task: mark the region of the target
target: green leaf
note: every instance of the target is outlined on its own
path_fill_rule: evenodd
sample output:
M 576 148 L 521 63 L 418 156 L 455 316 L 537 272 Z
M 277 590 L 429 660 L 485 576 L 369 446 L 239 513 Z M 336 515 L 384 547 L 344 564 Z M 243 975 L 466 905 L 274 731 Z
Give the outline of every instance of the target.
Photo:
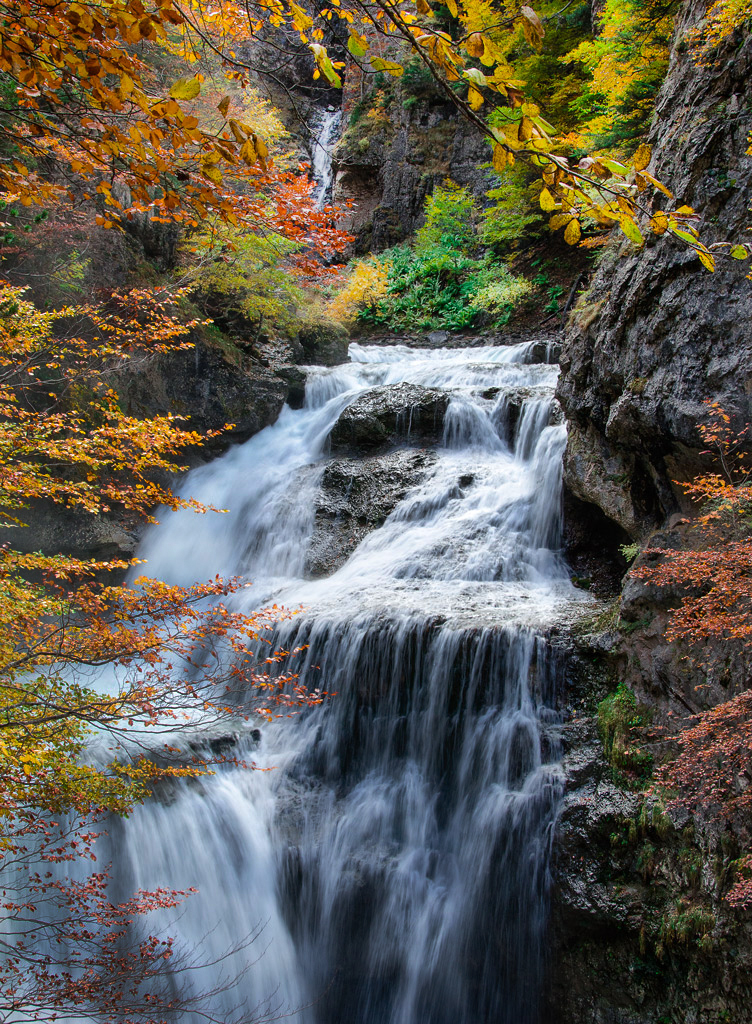
M 615 175 L 622 176 L 626 175 L 628 172 L 628 168 L 623 164 L 617 161 L 607 158 L 599 158 L 599 162 Z
M 731 257 L 738 260 L 743 260 L 747 259 L 749 255 L 745 246 L 740 244 L 731 247 L 730 254 Z
M 631 217 L 623 216 L 619 222 L 621 229 L 628 239 L 638 246 L 642 246 L 644 243 L 643 237 L 636 223 Z

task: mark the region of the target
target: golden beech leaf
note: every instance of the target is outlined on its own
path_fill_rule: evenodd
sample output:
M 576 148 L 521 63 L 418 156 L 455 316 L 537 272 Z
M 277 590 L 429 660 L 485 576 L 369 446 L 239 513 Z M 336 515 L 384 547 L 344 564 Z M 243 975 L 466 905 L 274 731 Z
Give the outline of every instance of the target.
M 744 260 L 747 258 L 748 254 L 746 247 L 740 243 L 732 247 L 729 254 L 733 258 L 739 260 Z
M 226 119 L 230 104 L 230 96 L 226 95 L 220 102 L 217 106 L 217 110 L 218 110 L 224 119 L 225 117 Z
M 465 44 L 465 47 L 469 55 L 476 58 L 482 58 L 485 50 L 485 44 L 482 34 L 475 32 L 470 34 Z
M 664 184 L 644 170 L 641 172 L 642 176 L 656 188 L 669 198 L 673 199 L 673 194 Z
M 572 219 L 570 214 L 558 213 L 552 216 L 549 222 L 549 226 L 550 230 L 555 231 L 568 224 Z
M 458 9 L 455 0 L 445 0 L 445 3 L 452 17 L 456 19 L 458 16 Z
M 652 153 L 652 146 L 645 144 L 641 144 L 636 151 L 633 158 L 633 164 L 636 171 L 642 171 L 647 167 L 650 161 Z
M 400 64 L 394 61 L 388 60 L 378 57 L 371 57 L 370 62 L 374 69 L 388 74 L 393 77 L 401 77 L 404 72 L 404 67 Z
M 229 126 L 237 142 L 242 144 L 246 141 L 247 134 L 242 131 L 241 127 L 237 121 L 233 119 L 229 119 Z
M 424 0 L 416 0 L 416 7 L 419 13 L 425 16 L 431 15 L 432 10 L 429 4 Z
M 507 152 L 504 147 L 499 144 L 495 144 L 493 148 L 493 167 L 496 172 L 501 173 L 505 170 L 507 163 Z
M 708 252 L 698 249 L 697 252 L 698 257 L 705 268 L 711 272 L 714 272 L 716 268 L 715 258 Z
M 669 225 L 668 216 L 662 211 L 658 210 L 652 215 L 650 222 L 650 227 L 652 232 L 657 235 L 661 235 L 665 233 Z
M 176 80 L 170 88 L 169 95 L 172 99 L 188 101 L 194 99 L 200 94 L 201 88 L 201 82 L 195 77 L 193 78 L 183 78 Z
M 545 33 L 545 29 L 537 13 L 530 6 L 524 5 L 520 8 L 520 16 L 522 19 L 522 26 L 523 32 L 528 43 L 536 49 L 540 49 Z
M 481 92 L 473 86 L 470 86 L 468 94 L 468 102 L 472 110 L 477 110 L 484 104 L 484 98 Z
M 518 128 L 518 140 L 522 143 L 529 141 L 532 137 L 533 133 L 533 123 L 529 117 L 523 115 Z
M 251 138 L 246 139 L 240 150 L 240 156 L 246 164 L 251 165 L 255 164 L 257 161 L 257 155 L 253 140 Z
M 574 245 L 578 243 L 581 237 L 581 229 L 579 221 L 576 219 L 571 219 L 564 232 L 564 239 L 567 244 Z
M 540 207 L 545 212 L 554 212 L 557 208 L 557 203 L 555 198 L 547 188 L 545 188 L 541 191 L 540 198 Z

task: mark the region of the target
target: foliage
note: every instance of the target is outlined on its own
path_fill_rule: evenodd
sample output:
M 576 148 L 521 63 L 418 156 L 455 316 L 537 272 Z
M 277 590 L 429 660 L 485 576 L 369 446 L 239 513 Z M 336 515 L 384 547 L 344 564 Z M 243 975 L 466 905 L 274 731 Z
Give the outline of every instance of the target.
M 594 38 L 583 41 L 563 59 L 580 62 L 592 76 L 572 104 L 573 109 L 585 122 L 583 128 L 591 146 L 623 148 L 636 145 L 645 135 L 652 115 L 654 100 L 667 70 L 677 0 L 607 0 L 599 18 L 599 32 Z
M 526 282 L 513 276 L 505 265 L 480 252 L 477 230 L 478 213 L 475 201 L 468 189 L 446 179 L 426 201 L 424 225 L 417 231 L 413 248 L 405 245 L 387 251 L 372 263 L 367 274 L 378 274 L 380 294 L 366 302 L 362 301 L 358 318 L 362 323 L 387 325 L 405 329 L 465 329 L 483 317 L 500 325 L 508 322 L 514 307 L 530 290 Z
M 633 782 L 642 782 L 649 776 L 652 768 L 652 758 L 640 748 L 637 742 L 638 731 L 643 724 L 643 715 L 638 711 L 636 696 L 624 683 L 620 683 L 615 693 L 608 696 L 598 704 L 598 726 L 606 756 L 613 768 L 622 778 L 626 778 Z
M 225 601 L 246 583 L 217 579 L 183 589 L 142 577 L 130 585 L 112 583 L 107 574 L 129 568 L 127 560 L 107 562 L 16 551 L 8 540 L 0 550 L 0 871 L 4 876 L 0 1013 L 22 1022 L 74 1015 L 115 1022 L 155 1021 L 187 1010 L 166 974 L 177 970 L 170 942 L 144 936 L 134 921 L 157 907 L 172 906 L 187 894 L 164 890 L 138 893 L 119 905 L 108 899 L 106 871 L 82 875 L 104 815 L 126 812 L 156 781 L 205 773 L 215 758 L 199 756 L 178 738 L 190 721 L 220 721 L 237 715 L 288 713 L 320 697 L 303 693 L 289 676 L 271 683 L 262 665 L 251 664 L 247 646 L 258 643 L 278 612 L 250 615 L 230 611 Z M 107 375 L 128 360 L 184 348 L 186 329 L 165 292 L 113 294 L 104 307 L 79 306 L 46 313 L 36 310 L 19 288 L 0 287 L 0 518 L 8 538 L 22 525 L 25 509 L 40 503 L 80 513 L 152 518 L 155 504 L 208 511 L 197 502 L 175 497 L 157 478 L 180 468 L 179 454 L 202 439 L 167 416 L 138 421 L 122 413 Z M 109 740 L 112 761 L 93 765 L 83 757 L 87 736 L 93 729 Z M 52 868 L 70 865 L 70 878 Z M 109 683 L 99 679 L 107 667 Z
M 488 191 L 485 196 L 492 202 L 482 213 L 478 236 L 483 244 L 493 247 L 498 251 L 506 251 L 525 236 L 539 232 L 545 222 L 537 201 L 537 191 L 531 183 L 529 172 L 520 164 L 503 171 L 498 177 L 498 185 Z
M 24 205 L 41 204 L 50 207 L 65 198 L 96 204 L 99 224 L 108 228 L 144 215 L 154 220 L 174 220 L 194 227 L 211 215 L 237 228 L 241 223 L 283 234 L 296 242 L 340 249 L 330 212 L 318 211 L 290 171 L 276 169 L 270 147 L 285 136 L 278 118 L 248 86 L 247 77 L 234 66 L 222 71 L 216 57 L 219 40 L 229 41 L 239 31 L 239 11 L 222 3 L 198 14 L 169 0 L 120 0 L 116 4 L 80 3 L 47 4 L 38 0 L 9 0 L 2 6 L 3 32 L 0 41 L 0 73 L 11 95 L 0 111 L 0 145 L 6 153 L 0 165 L 0 192 Z M 198 65 L 192 77 L 173 77 L 206 52 L 216 55 Z M 321 266 L 302 247 L 298 257 L 309 274 Z M 226 80 L 224 94 L 210 79 Z
M 692 32 L 690 36 L 691 43 L 697 48 L 700 60 L 708 50 L 717 45 L 737 29 L 752 18 L 752 0 L 716 0 L 709 9 L 703 25 Z
M 424 211 L 425 223 L 417 232 L 414 244 L 415 252 L 421 257 L 437 249 L 452 250 L 467 256 L 477 245 L 474 228 L 477 213 L 475 201 L 469 189 L 447 179 L 442 184 L 437 186 L 426 201 Z
M 642 565 L 632 570 L 633 577 L 663 587 L 679 587 L 685 592 L 677 608 L 672 611 L 666 635 L 669 640 L 686 642 L 691 645 L 720 644 L 723 655 L 745 661 L 752 639 L 752 490 L 745 455 L 747 429 L 734 434 L 728 414 L 716 404 L 709 404 L 710 421 L 699 428 L 703 440 L 717 456 L 720 471 L 704 473 L 684 487 L 700 507 L 698 516 L 690 522 L 692 545 L 681 550 L 650 549 L 647 556 L 660 559 L 655 565 Z M 752 690 L 747 690 L 698 716 L 695 723 L 681 732 L 677 738 L 678 755 L 659 770 L 658 779 L 676 793 L 673 804 L 694 808 L 699 803 L 709 815 L 746 825 L 752 804 L 749 779 L 752 768 Z M 743 873 L 728 896 L 736 906 L 752 906 L 752 879 Z M 740 863 L 741 868 L 752 866 L 752 856 L 745 856 Z
M 668 188 L 647 172 L 650 153 L 641 146 L 631 164 L 587 157 L 575 165 L 566 154 L 567 147 L 526 89 L 517 62 L 530 52 L 541 53 L 554 13 L 542 18 L 531 6 L 483 0 L 446 0 L 451 22 L 445 27 L 426 0 L 365 0 L 355 8 L 334 4 L 311 16 L 294 0 L 200 0 L 178 6 L 170 0 L 122 0 L 107 6 L 86 2 L 50 6 L 37 0 L 8 0 L 4 8 L 4 30 L 0 46 L 0 70 L 17 88 L 0 121 L 0 135 L 16 155 L 0 165 L 0 188 L 26 202 L 50 203 L 63 189 L 38 173 L 39 163 L 52 161 L 85 181 L 86 197 L 98 195 L 105 207 L 101 223 L 112 226 L 120 214 L 166 217 L 194 224 L 213 213 L 237 227 L 241 221 L 259 226 L 271 215 L 271 229 L 300 241 L 315 225 L 322 231 L 330 218 L 284 213 L 258 200 L 278 188 L 267 144 L 247 121 L 230 115 L 230 94 L 215 103 L 223 121 L 215 131 L 203 126 L 188 106 L 203 92 L 203 72 L 175 80 L 167 90 L 161 82 L 151 85 L 147 55 L 158 47 L 194 62 L 205 48 L 220 55 L 227 75 L 244 86 L 257 67 L 241 55 L 239 42 L 270 27 L 296 37 L 315 62 L 314 76 L 340 88 L 343 63 L 332 60 L 324 43 L 324 24 L 336 17 L 347 29 L 349 54 L 368 74 L 401 77 L 409 60 L 417 57 L 434 79 L 440 92 L 490 140 L 497 172 L 522 160 L 541 173 L 540 206 L 570 245 L 580 242 L 583 222 L 618 228 L 637 246 L 645 240 L 637 221 L 644 216 L 654 234 L 670 233 L 695 250 L 706 269 L 715 269 L 714 249 L 726 253 L 723 245 L 704 246 L 692 222 L 694 212 L 675 204 Z M 503 100 L 504 121 L 494 126 L 480 113 L 494 96 Z M 655 188 L 670 201 L 663 210 L 652 209 Z M 737 245 L 740 260 L 749 258 L 749 250 Z M 629 9 L 641 10 L 639 0 L 629 0 Z M 658 0 L 646 0 L 649 16 Z
M 188 278 L 196 287 L 199 303 L 220 323 L 239 323 L 239 333 L 244 321 L 258 333 L 266 325 L 284 330 L 294 323 L 296 309 L 302 298 L 302 290 L 295 276 L 290 274 L 289 257 L 300 249 L 298 244 L 277 233 L 260 234 L 250 230 L 238 230 L 220 223 L 213 230 L 207 227 L 191 237 L 185 248 L 189 263 Z
M 353 324 L 360 312 L 374 306 L 386 295 L 387 289 L 388 275 L 391 265 L 388 261 L 373 259 L 354 261 L 350 266 L 346 282 L 343 288 L 337 292 L 328 307 L 330 315 L 337 321 L 346 325 Z

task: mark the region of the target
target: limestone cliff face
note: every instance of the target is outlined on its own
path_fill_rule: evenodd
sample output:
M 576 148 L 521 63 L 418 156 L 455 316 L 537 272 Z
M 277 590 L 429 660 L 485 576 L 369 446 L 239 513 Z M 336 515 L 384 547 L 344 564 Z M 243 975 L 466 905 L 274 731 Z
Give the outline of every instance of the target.
M 426 76 L 409 65 L 402 79 L 387 79 L 380 89 L 374 89 L 372 80 L 362 81 L 357 68 L 348 69 L 343 100 L 343 133 L 334 153 L 334 203 L 353 204 L 343 226 L 356 236 L 356 252 L 378 251 L 402 241 L 420 226 L 425 198 L 447 177 L 470 188 L 480 198 L 491 186 L 491 179 L 480 166 L 491 158 L 488 145 L 474 126 L 467 124 L 450 103 L 446 102 Z
M 639 253 L 626 241 L 614 242 L 571 320 L 564 349 L 559 394 L 571 428 L 565 468 L 567 485 L 578 498 L 596 505 L 633 537 L 642 537 L 682 506 L 681 490 L 673 483 L 697 472 L 700 444 L 697 429 L 705 400 L 719 401 L 740 423 L 752 418 L 752 285 L 744 278 L 745 264 L 722 259 L 715 274 L 707 273 L 686 247 L 664 238 L 651 240 Z M 699 64 L 686 39 L 691 28 L 700 24 L 709 4 L 703 0 L 687 0 L 680 13 L 669 71 L 657 103 L 652 132 L 654 155 L 651 170 L 700 215 L 702 237 L 708 241 L 749 239 L 752 156 L 746 155 L 752 123 L 752 37 L 738 33 Z

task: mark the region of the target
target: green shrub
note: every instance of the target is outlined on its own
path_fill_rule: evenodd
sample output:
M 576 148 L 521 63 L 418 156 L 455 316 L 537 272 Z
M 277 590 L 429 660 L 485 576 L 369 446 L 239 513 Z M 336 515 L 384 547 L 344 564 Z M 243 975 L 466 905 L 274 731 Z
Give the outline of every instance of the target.
M 358 320 L 366 324 L 386 325 L 397 329 L 435 329 L 462 330 L 480 322 L 501 326 L 508 322 L 516 305 L 531 289 L 524 279 L 513 276 L 505 264 L 492 254 L 480 252 L 476 229 L 478 214 L 475 199 L 467 188 L 447 180 L 426 200 L 424 225 L 416 234 L 414 246 L 402 245 L 381 254 L 379 261 L 388 274 L 386 294 L 359 313 Z

